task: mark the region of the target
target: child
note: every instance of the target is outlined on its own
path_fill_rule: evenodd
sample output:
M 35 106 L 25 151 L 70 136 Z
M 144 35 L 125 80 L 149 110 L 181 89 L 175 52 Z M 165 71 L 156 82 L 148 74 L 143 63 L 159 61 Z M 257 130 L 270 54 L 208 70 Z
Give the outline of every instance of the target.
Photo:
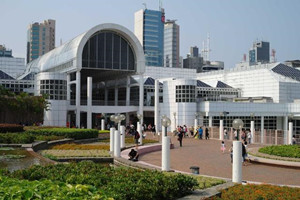
M 221 144 L 221 150 L 223 154 L 224 152 L 226 148 L 225 149 L 225 144 L 223 140 Z

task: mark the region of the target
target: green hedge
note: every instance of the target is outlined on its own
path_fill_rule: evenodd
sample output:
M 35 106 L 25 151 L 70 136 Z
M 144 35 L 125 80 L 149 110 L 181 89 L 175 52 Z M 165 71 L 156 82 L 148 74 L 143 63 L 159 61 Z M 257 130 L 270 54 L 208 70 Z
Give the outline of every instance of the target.
M 271 155 L 274 155 L 283 157 L 296 158 L 300 158 L 300 146 L 298 145 L 273 145 L 275 146 L 270 146 L 264 147 L 259 149 L 259 152 Z
M 34 142 L 35 138 L 33 135 L 26 133 L 0 133 L 0 143 L 5 144 L 26 144 Z
M 99 130 L 99 134 L 111 133 L 110 132 L 109 130 Z
M 97 138 L 98 136 L 98 130 L 92 129 L 84 129 L 66 128 L 46 128 L 42 129 L 30 130 L 25 131 L 30 134 L 37 135 L 42 135 L 49 136 L 53 135 L 58 136 L 63 136 L 66 138 L 80 139 Z
M 137 200 L 141 199 L 145 200 L 160 199 L 175 199 L 191 193 L 194 187 L 198 185 L 197 181 L 194 178 L 180 174 L 170 176 L 160 172 L 147 170 L 143 171 L 129 168 L 115 168 L 101 165 L 90 162 L 82 162 L 80 163 L 62 164 L 46 166 L 35 166 L 28 169 L 16 171 L 9 175 L 9 176 L 20 179 L 39 180 L 47 179 L 53 181 L 58 181 L 71 184 L 81 184 L 94 186 L 108 196 L 118 200 L 128 199 Z
M 0 124 L 0 133 L 15 132 L 22 132 L 24 131 L 24 127 L 22 125 L 14 124 Z

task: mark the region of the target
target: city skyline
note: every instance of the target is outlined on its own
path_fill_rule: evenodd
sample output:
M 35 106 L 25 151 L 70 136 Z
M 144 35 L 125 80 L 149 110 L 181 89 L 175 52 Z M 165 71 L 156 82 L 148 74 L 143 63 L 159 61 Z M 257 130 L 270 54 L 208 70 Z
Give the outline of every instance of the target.
M 210 56 L 211 60 L 224 61 L 226 69 L 231 68 L 237 63 L 243 59 L 243 54 L 247 54 L 253 43 L 256 39 L 270 42 L 270 49 L 275 49 L 277 53 L 276 57 L 278 61 L 283 61 L 293 59 L 299 59 L 299 55 L 300 39 L 299 34 L 300 2 L 296 0 L 292 0 L 284 1 L 280 0 L 270 1 L 265 0 L 241 1 L 234 0 L 228 1 L 215 0 L 211 1 L 206 0 L 189 2 L 177 0 L 164 0 L 163 5 L 166 15 L 166 19 L 177 19 L 177 23 L 181 27 L 180 46 L 180 54 L 184 59 L 191 46 L 198 46 L 201 50 L 203 40 L 205 40 L 208 32 L 210 35 L 210 44 L 211 51 Z M 0 43 L 13 50 L 13 56 L 26 58 L 26 27 L 33 22 L 39 22 L 48 19 L 53 19 L 57 21 L 56 30 L 56 46 L 59 46 L 61 40 L 65 43 L 87 30 L 101 23 L 116 23 L 126 27 L 133 32 L 134 30 L 134 13 L 140 9 L 145 7 L 142 3 L 146 3 L 147 9 L 159 10 L 159 1 L 141 0 L 122 1 L 118 0 L 104 1 L 81 1 L 77 0 L 73 1 L 50 1 L 42 2 L 35 0 L 23 1 L 5 0 L 1 2 L 2 11 L 0 17 L 8 20 L 1 20 L 0 25 L 2 31 Z

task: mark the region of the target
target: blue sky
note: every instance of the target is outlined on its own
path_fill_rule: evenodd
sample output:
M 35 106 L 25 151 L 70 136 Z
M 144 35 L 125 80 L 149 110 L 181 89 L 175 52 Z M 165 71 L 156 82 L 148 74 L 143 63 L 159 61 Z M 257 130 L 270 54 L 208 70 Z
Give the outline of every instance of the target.
M 197 46 L 202 48 L 202 43 L 206 38 L 208 32 L 210 34 L 211 52 L 210 56 L 211 60 L 225 61 L 225 68 L 231 68 L 236 63 L 242 60 L 244 53 L 248 53 L 250 47 L 255 39 L 269 41 L 272 49 L 276 50 L 276 56 L 278 61 L 283 61 L 291 59 L 300 59 L 300 0 L 163 0 L 163 6 L 165 9 L 166 19 L 177 19 L 180 26 L 180 54 L 185 58 L 190 46 Z M 0 44 L 5 44 L 7 47 L 12 49 L 15 57 L 26 57 L 26 33 L 28 24 L 35 22 L 41 22 L 45 19 L 56 19 L 56 44 L 59 45 L 61 39 L 65 42 L 75 37 L 81 33 L 101 23 L 117 23 L 124 26 L 133 31 L 134 27 L 134 12 L 140 9 L 144 8 L 143 3 L 146 3 L 148 9 L 158 9 L 159 5 L 159 0 L 42 0 L 1 0 L 0 5 L 1 10 L 0 15 Z

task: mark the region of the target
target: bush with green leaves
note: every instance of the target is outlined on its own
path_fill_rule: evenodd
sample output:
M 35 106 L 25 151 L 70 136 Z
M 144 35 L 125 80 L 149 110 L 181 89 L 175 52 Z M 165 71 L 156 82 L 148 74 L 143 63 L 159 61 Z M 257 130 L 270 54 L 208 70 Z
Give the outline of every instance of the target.
M 267 146 L 259 149 L 259 152 L 262 153 L 284 157 L 295 158 L 300 158 L 300 146 L 298 145 L 276 145 L 272 146 Z
M 72 199 L 76 200 L 87 199 L 96 199 L 100 200 L 111 199 L 102 194 L 100 190 L 93 186 L 89 185 L 83 185 L 79 184 L 73 185 L 61 182 L 46 180 L 35 181 L 21 180 L 16 179 L 3 176 L 0 176 L 0 195 L 1 199 L 41 199 L 50 200 L 54 199 L 67 200 Z
M 66 128 L 45 128 L 43 129 L 31 129 L 26 131 L 26 132 L 34 135 L 57 136 L 63 136 L 66 138 L 80 139 L 97 138 L 98 136 L 98 130 L 92 129 L 84 129 Z
M 145 171 L 129 168 L 116 168 L 100 165 L 90 162 L 82 162 L 80 163 L 62 164 L 46 166 L 35 166 L 28 169 L 16 171 L 9 175 L 9 176 L 20 179 L 37 180 L 47 179 L 54 181 L 58 181 L 70 184 L 78 184 L 91 185 L 96 187 L 102 191 L 108 196 L 112 197 L 115 199 L 146 199 L 175 199 L 186 195 L 192 192 L 192 191 L 198 184 L 196 180 L 190 176 L 180 174 L 172 175 L 172 176 L 156 171 L 145 170 Z
M 26 133 L 0 133 L 0 143 L 5 144 L 26 144 L 34 142 L 35 138 L 33 135 Z

